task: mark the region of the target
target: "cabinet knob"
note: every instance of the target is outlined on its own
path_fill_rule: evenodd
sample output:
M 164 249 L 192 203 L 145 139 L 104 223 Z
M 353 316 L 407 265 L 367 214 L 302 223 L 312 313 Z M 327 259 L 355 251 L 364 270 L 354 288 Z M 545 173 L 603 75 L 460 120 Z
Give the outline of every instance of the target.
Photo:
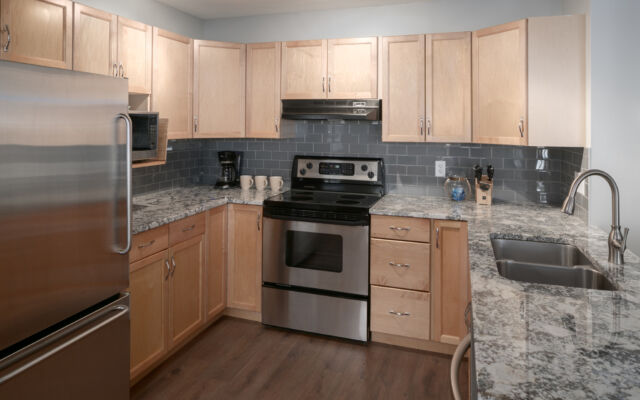
M 424 134 L 424 120 L 425 119 L 421 118 L 419 119 L 420 135 L 421 136 L 425 135 Z
M 3 28 L 0 31 L 2 33 L 7 33 L 7 40 L 5 44 L 2 49 L 5 53 L 9 51 L 9 47 L 11 43 L 11 37 L 10 30 L 8 24 L 5 24 Z
M 165 260 L 165 265 L 167 269 L 167 273 L 165 277 L 165 281 L 166 280 L 169 278 L 171 270 L 171 268 L 169 264 L 169 261 L 167 260 Z
M 518 124 L 518 127 L 521 137 L 524 137 L 524 119 L 525 118 L 521 117 Z
M 173 268 L 171 272 L 171 276 L 173 276 L 175 272 L 176 268 L 176 264 L 175 259 L 172 255 L 171 260 Z

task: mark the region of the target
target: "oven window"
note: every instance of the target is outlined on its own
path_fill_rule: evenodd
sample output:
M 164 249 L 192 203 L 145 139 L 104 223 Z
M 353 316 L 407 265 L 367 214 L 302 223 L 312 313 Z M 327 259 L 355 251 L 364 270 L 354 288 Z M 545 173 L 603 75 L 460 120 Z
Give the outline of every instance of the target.
M 336 235 L 320 233 L 295 231 L 287 231 L 286 236 L 286 265 L 290 267 L 311 269 L 334 272 L 340 273 L 342 270 L 343 241 L 341 235 Z

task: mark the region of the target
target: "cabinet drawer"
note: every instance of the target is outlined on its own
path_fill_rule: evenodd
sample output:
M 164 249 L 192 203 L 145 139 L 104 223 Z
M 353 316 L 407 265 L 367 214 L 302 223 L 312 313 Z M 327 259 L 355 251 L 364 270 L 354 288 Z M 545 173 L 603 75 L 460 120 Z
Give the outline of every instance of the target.
M 201 213 L 170 223 L 169 226 L 169 244 L 171 246 L 197 236 L 204 233 L 206 222 L 205 213 Z
M 168 248 L 168 226 L 166 225 L 134 235 L 132 239 L 132 246 L 129 255 L 130 262 L 134 262 L 148 256 Z
M 429 340 L 430 336 L 430 293 L 376 286 L 371 285 L 371 331 L 390 334 L 419 339 Z
M 430 244 L 379 239 L 371 239 L 370 283 L 376 285 L 423 291 L 429 291 Z
M 371 219 L 371 236 L 376 238 L 402 240 L 420 242 L 430 242 L 430 219 L 404 217 L 384 216 L 374 215 Z

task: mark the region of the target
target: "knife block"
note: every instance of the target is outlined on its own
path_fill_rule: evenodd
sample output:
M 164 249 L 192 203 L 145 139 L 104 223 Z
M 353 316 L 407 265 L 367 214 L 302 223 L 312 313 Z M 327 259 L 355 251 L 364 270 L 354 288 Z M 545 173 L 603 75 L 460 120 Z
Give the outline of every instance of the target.
M 493 180 L 489 180 L 488 176 L 483 175 L 480 181 L 476 178 L 475 181 L 475 185 L 476 203 L 483 205 L 492 205 L 492 198 Z M 482 189 L 480 185 L 484 186 L 488 185 L 488 189 Z

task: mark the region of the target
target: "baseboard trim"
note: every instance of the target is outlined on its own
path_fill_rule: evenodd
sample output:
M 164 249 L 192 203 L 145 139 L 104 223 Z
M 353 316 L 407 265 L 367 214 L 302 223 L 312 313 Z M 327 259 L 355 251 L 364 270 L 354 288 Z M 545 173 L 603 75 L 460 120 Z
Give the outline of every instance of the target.
M 377 332 L 371 332 L 371 341 L 396 346 L 421 350 L 444 354 L 451 355 L 455 352 L 456 346 L 454 345 L 443 343 L 426 340 L 412 338 Z
M 262 322 L 262 317 L 261 312 L 257 312 L 233 308 L 225 308 L 224 315 L 237 318 L 250 320 L 260 322 Z

